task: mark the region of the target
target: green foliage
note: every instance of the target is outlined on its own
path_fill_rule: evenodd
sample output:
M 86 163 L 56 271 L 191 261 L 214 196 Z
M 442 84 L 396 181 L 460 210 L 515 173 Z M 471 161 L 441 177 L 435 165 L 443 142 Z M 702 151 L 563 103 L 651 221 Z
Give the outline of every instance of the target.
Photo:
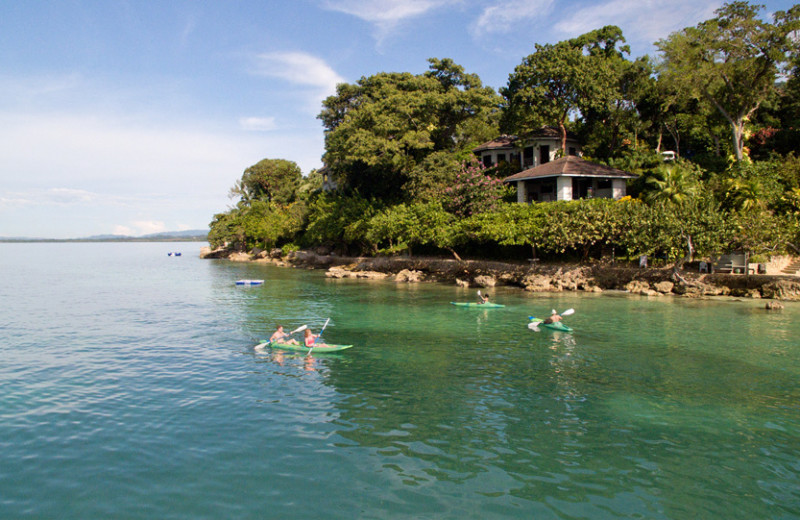
M 493 210 L 506 195 L 510 188 L 504 185 L 501 179 L 494 178 L 486 174 L 486 168 L 474 157 L 469 163 L 464 163 L 461 168 L 456 174 L 451 186 L 444 189 L 443 194 L 443 201 L 446 209 L 459 217 L 467 217 L 473 214 L 486 212 Z
M 230 194 L 232 197 L 239 196 L 241 203 L 248 205 L 255 201 L 267 201 L 282 204 L 288 204 L 294 200 L 302 177 L 301 169 L 293 162 L 281 159 L 265 159 L 246 169 L 240 179 L 231 190 Z
M 339 196 L 328 194 L 323 194 L 310 205 L 308 217 L 308 223 L 304 237 L 307 243 L 333 246 L 342 251 L 349 251 L 351 247 L 361 250 L 366 249 L 368 245 L 367 233 L 368 229 L 367 224 L 373 215 L 378 211 L 380 206 L 356 194 L 345 196 Z
M 322 121 L 326 131 L 326 150 L 324 161 L 347 188 L 365 195 L 391 201 L 403 199 L 402 190 L 412 172 L 434 152 L 457 152 L 474 141 L 474 134 L 487 135 L 501 101 L 491 88 L 483 87 L 477 75 L 468 74 L 451 60 L 430 59 L 430 71 L 421 75 L 406 73 L 381 73 L 360 79 L 355 85 L 339 84 L 337 94 L 326 99 L 319 117 Z M 425 186 L 416 187 L 424 191 Z

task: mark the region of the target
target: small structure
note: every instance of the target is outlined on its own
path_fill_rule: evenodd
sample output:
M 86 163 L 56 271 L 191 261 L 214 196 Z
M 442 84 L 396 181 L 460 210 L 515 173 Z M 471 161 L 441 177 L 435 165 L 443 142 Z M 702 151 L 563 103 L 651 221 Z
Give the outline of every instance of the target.
M 749 266 L 748 254 L 744 252 L 732 252 L 720 256 L 713 268 L 714 272 L 736 274 L 749 274 L 755 270 Z
M 607 198 L 620 199 L 626 195 L 626 181 L 638 177 L 634 174 L 607 166 L 590 162 L 575 156 L 569 155 L 520 172 L 505 178 L 503 182 L 516 185 L 518 203 L 525 203 L 564 200 L 575 200 L 585 198 Z
M 561 138 L 559 130 L 553 127 L 543 127 L 537 131 L 523 137 L 512 135 L 503 135 L 491 141 L 485 142 L 472 150 L 485 167 L 491 167 L 506 163 L 517 166 L 518 171 L 541 165 L 556 159 L 561 147 Z M 568 132 L 567 137 L 567 155 L 581 155 L 581 148 L 579 142 Z

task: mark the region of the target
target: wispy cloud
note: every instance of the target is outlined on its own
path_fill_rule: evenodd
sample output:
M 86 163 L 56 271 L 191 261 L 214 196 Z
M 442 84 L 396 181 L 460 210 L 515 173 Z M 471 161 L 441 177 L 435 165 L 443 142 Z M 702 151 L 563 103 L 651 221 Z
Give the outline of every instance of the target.
M 394 29 L 402 22 L 422 16 L 433 10 L 447 6 L 461 4 L 464 0 L 324 0 L 322 4 L 323 8 L 354 16 L 374 25 L 376 30 L 375 38 L 380 42 Z
M 713 17 L 714 11 L 722 5 L 721 1 L 674 0 L 669 2 L 657 0 L 610 0 L 597 3 L 577 10 L 564 17 L 555 25 L 555 29 L 567 37 L 577 36 L 606 25 L 616 25 L 622 28 L 628 43 L 640 47 L 648 47 L 658 40 L 666 37 L 671 33 Z
M 240 127 L 246 131 L 252 131 L 261 132 L 274 130 L 277 126 L 274 117 L 243 117 L 239 119 Z
M 533 21 L 541 21 L 549 16 L 553 11 L 555 0 L 512 0 L 503 2 L 497 2 L 485 8 L 471 28 L 472 34 L 478 37 L 490 34 L 507 33 L 518 30 L 521 25 L 528 25 Z
M 262 76 L 280 79 L 297 86 L 306 88 L 308 99 L 306 103 L 307 109 L 315 113 L 319 110 L 320 103 L 326 97 L 335 93 L 337 84 L 346 81 L 340 75 L 321 58 L 302 52 L 274 52 L 259 54 L 254 57 L 251 73 Z

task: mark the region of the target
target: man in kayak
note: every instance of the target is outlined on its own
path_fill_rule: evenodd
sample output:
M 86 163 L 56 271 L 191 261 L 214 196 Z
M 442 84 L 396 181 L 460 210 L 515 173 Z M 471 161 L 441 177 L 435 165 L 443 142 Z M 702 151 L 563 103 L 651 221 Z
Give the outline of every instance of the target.
M 280 343 L 298 345 L 296 344 L 300 344 L 288 334 L 284 332 L 284 329 L 282 325 L 278 325 L 276 330 L 270 338 L 269 343 Z
M 490 296 L 487 292 L 487 294 L 482 294 L 478 291 L 478 304 L 482 304 L 489 303 Z
M 559 322 L 563 319 L 562 318 L 557 312 L 554 308 L 552 312 L 551 316 L 545 319 L 542 323 L 546 324 L 550 324 L 554 323 Z

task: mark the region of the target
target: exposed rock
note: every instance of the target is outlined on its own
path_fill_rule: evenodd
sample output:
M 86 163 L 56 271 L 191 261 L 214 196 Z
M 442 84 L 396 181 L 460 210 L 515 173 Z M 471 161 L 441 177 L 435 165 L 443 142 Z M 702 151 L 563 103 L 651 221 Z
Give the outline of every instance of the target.
M 484 275 L 480 275 L 474 278 L 474 285 L 485 288 L 493 287 L 497 284 L 497 280 L 492 276 Z
M 269 253 L 269 257 L 273 259 L 278 259 L 282 258 L 283 254 L 282 250 L 279 248 L 273 248 Z
M 650 296 L 654 296 L 662 294 L 650 288 L 649 282 L 638 280 L 633 280 L 626 285 L 625 288 L 627 291 L 633 294 L 640 294 Z
M 248 253 L 242 252 L 234 252 L 236 253 L 231 253 L 228 257 L 229 260 L 236 262 L 247 262 L 253 259 Z
M 770 301 L 765 305 L 765 309 L 768 310 L 780 310 L 784 309 L 784 305 L 779 302 L 775 301 Z
M 761 293 L 764 298 L 792 301 L 796 301 L 800 300 L 800 282 L 792 280 L 777 280 L 764 284 L 761 288 Z
M 659 282 L 654 284 L 654 289 L 660 293 L 667 294 L 671 293 L 674 287 L 674 283 L 668 281 Z
M 398 282 L 414 283 L 418 283 L 424 280 L 425 276 L 423 272 L 414 270 L 402 269 L 395 277 L 395 281 Z
M 327 278 L 328 277 L 337 279 L 342 278 L 375 279 L 381 279 L 386 278 L 389 274 L 373 271 L 355 271 L 347 269 L 343 267 L 335 267 L 330 268 L 326 273 Z
M 218 248 L 213 250 L 209 247 L 202 247 L 199 255 L 201 259 L 210 259 L 227 258 L 229 254 L 228 250 L 224 248 Z
M 464 280 L 457 278 L 455 280 L 456 285 L 459 285 L 457 286 L 467 288 L 470 286 L 470 282 L 468 280 Z
M 522 283 L 523 288 L 527 291 L 534 292 L 549 292 L 558 290 L 551 285 L 551 277 L 546 275 L 534 274 L 529 274 L 523 278 Z

